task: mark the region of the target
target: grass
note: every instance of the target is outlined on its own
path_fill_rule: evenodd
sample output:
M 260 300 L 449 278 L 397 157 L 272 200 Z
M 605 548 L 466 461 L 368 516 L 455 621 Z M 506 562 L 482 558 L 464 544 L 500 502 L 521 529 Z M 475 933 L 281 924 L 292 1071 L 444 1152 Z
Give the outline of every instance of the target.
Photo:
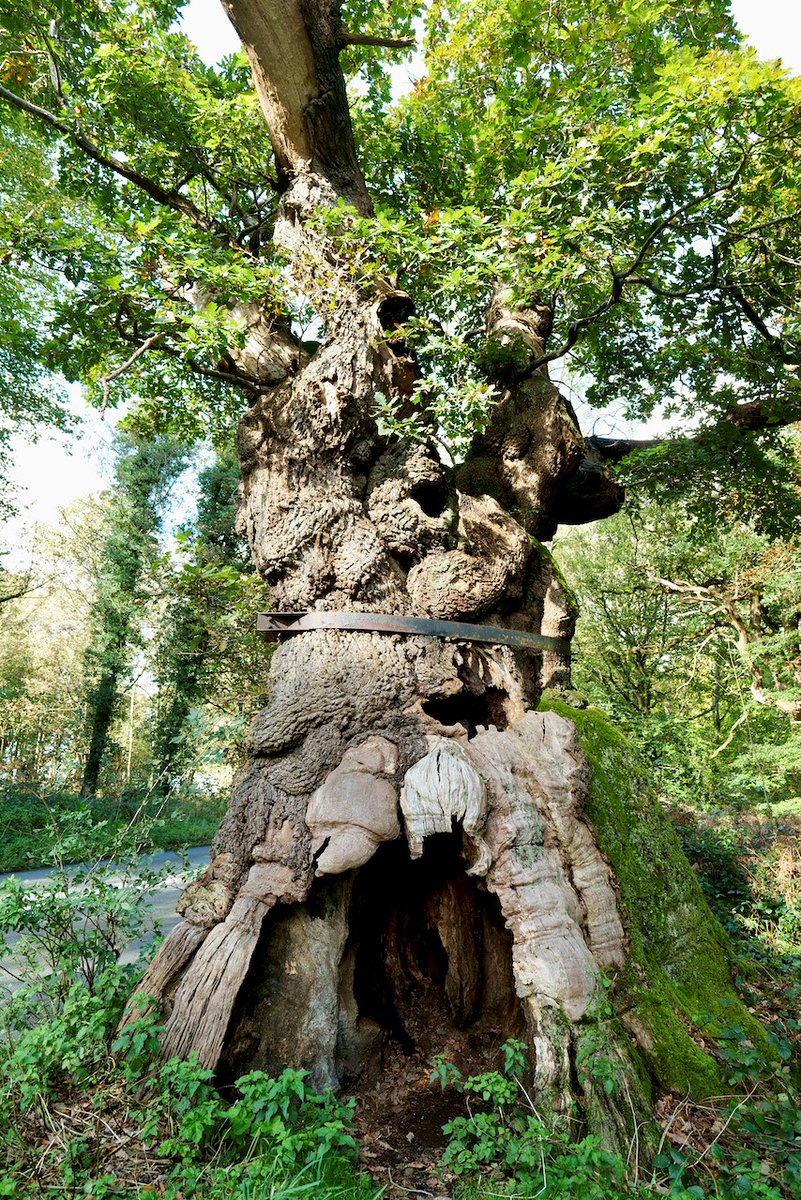
M 70 793 L 47 794 L 18 787 L 0 788 L 0 873 L 31 870 L 50 866 L 55 862 L 67 863 L 88 861 L 106 854 L 133 823 L 137 828 L 137 846 L 141 851 L 170 850 L 209 844 L 214 837 L 225 809 L 225 798 L 182 794 L 161 798 L 128 796 L 86 799 Z

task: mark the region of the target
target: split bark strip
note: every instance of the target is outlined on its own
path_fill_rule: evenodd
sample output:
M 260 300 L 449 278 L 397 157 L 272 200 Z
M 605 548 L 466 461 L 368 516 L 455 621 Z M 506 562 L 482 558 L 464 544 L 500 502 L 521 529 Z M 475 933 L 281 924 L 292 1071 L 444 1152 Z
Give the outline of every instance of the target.
M 211 931 L 184 976 L 175 995 L 172 1012 L 166 1024 L 163 1045 L 164 1057 L 186 1057 L 193 1049 L 197 1052 L 202 1066 L 213 1070 L 218 1064 L 233 1009 L 256 947 L 264 919 L 275 901 L 272 896 L 261 900 L 251 896 L 238 899 L 225 921 Z
M 184 969 L 196 954 L 208 934 L 207 930 L 183 920 L 171 930 L 160 947 L 158 953 L 148 968 L 126 1008 L 119 1028 L 123 1028 L 142 1014 L 141 1002 L 146 1004 L 151 996 L 159 1000 L 171 996 Z

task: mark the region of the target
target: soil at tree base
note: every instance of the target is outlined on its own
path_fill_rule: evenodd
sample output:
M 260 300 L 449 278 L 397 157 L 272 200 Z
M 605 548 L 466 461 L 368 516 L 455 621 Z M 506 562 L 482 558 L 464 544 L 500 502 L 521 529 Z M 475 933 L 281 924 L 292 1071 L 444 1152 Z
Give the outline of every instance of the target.
M 420 1053 L 406 1054 L 397 1042 L 382 1047 L 375 1081 L 370 1087 L 360 1087 L 356 1117 L 356 1130 L 364 1166 L 379 1183 L 388 1185 L 388 1197 L 407 1195 L 409 1191 L 420 1192 L 439 1198 L 449 1195 L 453 1175 L 439 1165 L 448 1140 L 442 1128 L 454 1118 L 466 1113 L 464 1097 L 452 1088 L 444 1089 L 433 1077 L 430 1055 Z M 495 1055 L 490 1052 L 486 1044 L 477 1054 L 467 1035 L 451 1041 L 445 1055 L 465 1064 L 465 1050 L 470 1060 L 469 1072 L 485 1071 L 497 1067 L 497 1053 L 505 1037 L 499 1030 Z

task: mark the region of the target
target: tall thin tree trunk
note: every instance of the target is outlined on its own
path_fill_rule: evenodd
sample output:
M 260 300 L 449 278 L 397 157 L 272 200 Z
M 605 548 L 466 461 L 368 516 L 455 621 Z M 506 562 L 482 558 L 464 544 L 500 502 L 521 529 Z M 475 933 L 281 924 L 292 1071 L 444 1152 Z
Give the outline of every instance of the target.
M 101 767 L 105 753 L 116 701 L 118 676 L 116 672 L 105 672 L 101 676 L 92 694 L 90 703 L 91 727 L 88 749 L 84 767 L 81 785 L 81 795 L 87 797 L 94 796 L 97 791 Z

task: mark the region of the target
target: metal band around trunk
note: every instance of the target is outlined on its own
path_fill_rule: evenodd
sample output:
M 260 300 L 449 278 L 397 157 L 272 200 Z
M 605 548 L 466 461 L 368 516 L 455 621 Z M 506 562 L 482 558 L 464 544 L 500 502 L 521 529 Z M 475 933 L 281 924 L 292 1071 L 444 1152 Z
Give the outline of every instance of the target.
M 476 624 L 470 624 L 391 614 L 362 612 L 314 611 L 310 612 L 261 612 L 257 614 L 256 628 L 270 641 L 276 641 L 285 636 L 321 629 L 375 632 L 424 636 L 460 641 L 468 641 L 567 654 L 570 650 L 570 641 L 520 630 Z

